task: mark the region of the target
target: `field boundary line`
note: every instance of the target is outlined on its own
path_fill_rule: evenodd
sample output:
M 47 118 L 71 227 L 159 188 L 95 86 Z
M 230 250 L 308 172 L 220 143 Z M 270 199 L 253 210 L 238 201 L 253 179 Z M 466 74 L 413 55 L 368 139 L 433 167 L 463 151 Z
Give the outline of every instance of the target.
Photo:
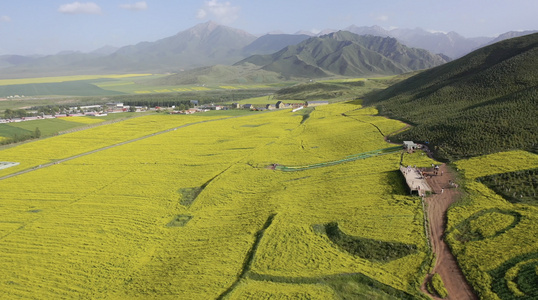
M 153 133 L 140 137 L 118 143 L 75 155 L 52 162 L 47 163 L 36 166 L 17 172 L 0 177 L 0 181 L 6 179 L 27 173 L 44 168 L 48 167 L 78 158 L 116 147 L 135 142 L 158 135 L 170 132 L 179 129 L 198 124 L 216 121 L 220 121 L 234 118 L 245 117 L 243 116 L 235 116 L 231 117 L 217 119 L 205 120 L 186 124 L 176 127 Z
M 257 232 L 255 236 L 255 240 L 252 246 L 248 252 L 245 258 L 241 272 L 237 278 L 232 285 L 216 298 L 217 300 L 221 300 L 225 298 L 229 293 L 233 291 L 243 278 L 247 277 L 248 273 L 249 272 L 256 253 L 259 245 L 263 237 L 265 232 L 271 225 L 276 215 L 277 214 L 271 214 L 267 219 L 261 229 Z
M 289 166 L 274 164 L 272 169 L 286 172 L 295 171 L 302 171 L 315 168 L 325 167 L 332 166 L 343 163 L 378 156 L 400 152 L 401 147 L 397 146 L 393 147 L 379 149 L 350 155 L 338 160 L 323 162 L 310 165 L 294 166 Z

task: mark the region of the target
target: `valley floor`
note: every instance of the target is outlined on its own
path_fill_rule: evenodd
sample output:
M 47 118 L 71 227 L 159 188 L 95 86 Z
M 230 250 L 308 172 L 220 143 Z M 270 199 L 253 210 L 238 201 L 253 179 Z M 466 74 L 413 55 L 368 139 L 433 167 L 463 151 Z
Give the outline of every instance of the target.
M 22 144 L 1 150 L 2 161 L 20 163 L 0 172 L 0 298 L 38 299 L 83 298 L 148 299 L 291 299 L 427 299 L 420 287 L 433 264 L 426 235 L 422 202 L 417 196 L 410 196 L 399 169 L 400 164 L 427 167 L 436 162 L 424 155 L 388 151 L 382 155 L 362 155 L 393 147 L 383 136 L 406 127 L 401 122 L 376 116 L 377 110 L 352 103 L 339 103 L 317 107 L 308 117 L 286 110 L 236 117 L 220 115 L 150 115 Z M 444 221 L 448 219 L 445 236 L 465 274 L 481 299 L 509 299 L 512 294 L 535 295 L 536 291 L 529 287 L 534 277 L 525 273 L 536 265 L 537 209 L 531 205 L 511 204 L 474 180 L 485 175 L 538 167 L 537 155 L 521 151 L 498 154 L 455 163 L 465 176 L 465 190 L 470 196 L 456 203 L 443 215 L 457 191 L 446 187 L 449 171 L 443 168 L 445 175 L 434 177 L 431 185 L 437 193 L 428 199 L 434 249 L 448 250 L 441 242 Z M 452 299 L 464 297 L 447 261 L 451 258 L 439 252 L 434 271 L 441 274 Z M 266 168 L 276 163 L 285 166 L 316 166 L 336 161 L 340 163 L 293 172 L 283 172 Z

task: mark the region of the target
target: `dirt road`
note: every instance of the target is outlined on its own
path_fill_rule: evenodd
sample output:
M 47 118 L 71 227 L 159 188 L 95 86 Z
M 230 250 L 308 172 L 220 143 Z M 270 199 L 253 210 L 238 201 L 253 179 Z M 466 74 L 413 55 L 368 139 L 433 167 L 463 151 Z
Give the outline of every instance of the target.
M 450 186 L 449 181 L 454 182 L 454 175 L 450 169 L 443 164 L 439 170 L 438 175 L 434 175 L 427 180 L 435 193 L 425 199 L 427 206 L 427 213 L 429 220 L 432 249 L 436 256 L 436 262 L 432 273 L 428 275 L 427 281 L 435 272 L 440 275 L 448 292 L 449 296 L 445 299 L 457 300 L 474 299 L 478 299 L 471 287 L 466 280 L 447 244 L 443 239 L 443 235 L 446 228 L 446 216 L 449 206 L 457 200 L 461 196 L 460 192 L 457 188 Z M 425 282 L 422 286 L 422 290 L 429 295 L 425 288 Z M 430 295 L 433 299 L 439 299 L 441 298 Z

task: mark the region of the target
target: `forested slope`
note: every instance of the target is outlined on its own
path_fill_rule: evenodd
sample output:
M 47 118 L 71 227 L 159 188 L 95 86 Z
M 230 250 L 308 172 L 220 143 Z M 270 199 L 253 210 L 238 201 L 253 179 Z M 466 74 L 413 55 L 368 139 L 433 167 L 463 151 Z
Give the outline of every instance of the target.
M 364 104 L 377 106 L 381 114 L 406 121 L 414 125 L 411 129 L 396 135 L 393 139 L 429 142 L 434 148 L 439 158 L 451 160 L 481 155 L 511 149 L 523 149 L 536 152 L 538 140 L 538 33 L 500 42 L 478 50 L 457 60 L 423 72 L 377 93 L 368 96 Z

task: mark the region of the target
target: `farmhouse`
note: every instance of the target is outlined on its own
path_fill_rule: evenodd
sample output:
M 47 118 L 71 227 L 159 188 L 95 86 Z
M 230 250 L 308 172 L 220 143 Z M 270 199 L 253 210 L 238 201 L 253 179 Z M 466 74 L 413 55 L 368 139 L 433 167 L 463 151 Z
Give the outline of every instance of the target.
M 241 108 L 241 105 L 238 103 L 232 103 L 232 107 L 233 109 L 237 109 Z
M 329 103 L 329 101 L 325 100 L 320 100 L 316 101 L 307 101 L 306 104 L 307 107 L 313 107 L 323 105 L 328 105 Z
M 86 110 L 95 109 L 100 109 L 103 107 L 100 105 L 88 105 L 86 106 L 80 106 L 80 109 L 86 111 Z
M 279 109 L 286 108 L 287 105 L 283 102 L 282 101 L 278 101 L 275 106 L 278 110 Z
M 275 105 L 269 104 L 267 104 L 265 108 L 269 110 L 272 110 L 276 108 Z
M 420 148 L 419 145 L 416 144 L 412 141 L 403 141 L 403 146 L 405 150 L 409 151 L 413 151 L 419 148 Z
M 255 107 L 251 104 L 246 104 L 242 106 L 244 107 L 242 108 L 247 109 L 255 109 Z

